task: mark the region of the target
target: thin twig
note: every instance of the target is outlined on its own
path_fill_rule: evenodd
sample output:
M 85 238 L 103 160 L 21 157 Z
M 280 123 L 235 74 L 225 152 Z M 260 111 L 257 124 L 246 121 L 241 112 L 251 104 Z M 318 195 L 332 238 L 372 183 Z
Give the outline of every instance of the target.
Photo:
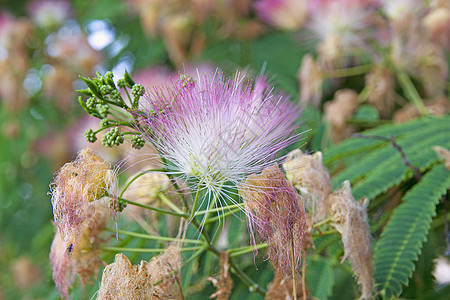
M 369 135 L 364 135 L 356 133 L 356 134 L 351 135 L 354 137 L 372 139 L 380 140 L 388 142 L 399 152 L 405 165 L 412 170 L 415 178 L 420 181 L 422 177 L 420 170 L 418 168 L 411 164 L 400 145 L 397 143 L 394 136 L 384 137 L 385 136 Z

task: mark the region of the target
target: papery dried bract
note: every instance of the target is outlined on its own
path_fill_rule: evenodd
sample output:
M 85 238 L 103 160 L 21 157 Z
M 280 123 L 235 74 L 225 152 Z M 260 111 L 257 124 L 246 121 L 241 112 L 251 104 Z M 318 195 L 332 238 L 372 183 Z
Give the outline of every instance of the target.
M 347 120 L 354 114 L 358 107 L 358 95 L 355 91 L 347 89 L 343 89 L 336 92 L 333 100 L 325 103 L 324 110 L 324 119 L 328 121 L 331 126 L 331 130 L 332 140 L 335 142 L 341 141 L 347 137 L 354 131 L 353 127 L 347 124 Z
M 103 272 L 101 286 L 98 292 L 97 299 L 101 300 L 118 299 L 126 300 L 169 299 L 177 299 L 178 292 L 176 289 L 176 276 L 181 267 L 181 246 L 177 243 L 168 248 L 160 255 L 155 257 L 148 262 L 142 261 L 139 266 L 133 266 L 127 257 L 120 253 L 116 255 L 115 262 L 107 266 Z
M 228 300 L 231 293 L 231 290 L 233 286 L 233 281 L 229 273 L 229 257 L 227 252 L 222 252 L 220 256 L 220 276 L 218 281 L 216 278 L 208 278 L 213 284 L 216 288 L 216 292 L 209 297 L 212 298 L 216 298 L 219 300 Z
M 363 299 L 372 299 L 372 295 L 374 287 L 374 282 L 372 276 L 372 254 L 370 246 L 371 239 L 367 213 L 368 200 L 364 199 L 357 203 L 353 197 L 349 181 L 345 181 L 342 188 L 329 195 L 329 200 L 331 203 L 331 214 L 333 218 L 333 225 L 338 231 L 341 234 L 345 253 L 343 260 L 348 259 L 351 264 L 355 274 L 361 287 Z
M 276 165 L 264 169 L 261 174 L 253 174 L 247 177 L 246 181 L 239 186 L 239 193 L 244 200 L 245 209 L 249 221 L 249 225 L 256 230 L 259 234 L 268 244 L 268 255 L 274 267 L 277 271 L 286 275 L 292 274 L 292 264 L 298 272 L 301 262 L 301 257 L 310 241 L 307 217 L 303 203 L 299 196 L 290 182 L 285 179 L 284 175 Z
M 324 79 L 324 75 L 323 75 L 319 65 L 314 59 L 311 54 L 306 54 L 302 60 L 301 66 L 298 72 L 298 76 L 300 83 L 300 102 L 304 105 L 309 104 L 315 107 L 319 107 L 321 103 L 322 93 L 322 86 Z
M 254 4 L 258 17 L 264 21 L 278 28 L 287 30 L 291 30 L 300 29 L 305 21 L 307 16 L 307 0 L 260 0 Z
M 69 298 L 68 287 L 73 284 L 76 275 L 79 274 L 82 284 L 89 282 L 92 276 L 96 276 L 99 268 L 103 263 L 99 256 L 99 248 L 102 240 L 99 236 L 100 232 L 105 228 L 110 216 L 110 212 L 108 206 L 109 198 L 103 198 L 103 199 L 89 203 L 85 211 L 88 221 L 78 234 L 80 235 L 76 240 L 70 241 L 63 240 L 63 236 L 57 228 L 54 239 L 52 243 L 49 257 L 53 273 L 53 279 L 61 296 L 67 299 Z
M 314 221 L 320 221 L 328 216 L 330 208 L 330 204 L 327 197 L 332 192 L 332 185 L 330 176 L 327 170 L 323 164 L 321 152 L 317 152 L 311 155 L 305 154 L 298 149 L 289 153 L 286 161 L 283 165 L 287 178 L 301 193 L 306 204 L 306 208 L 311 212 Z
M 270 300 L 287 300 L 294 299 L 293 292 L 293 282 L 292 278 L 287 278 L 281 274 L 275 271 L 274 279 L 270 282 L 268 290 L 265 296 L 265 299 Z M 301 300 L 299 299 L 308 300 L 303 297 L 303 290 L 302 281 L 297 279 L 296 282 L 296 293 L 297 291 L 296 299 Z M 309 294 L 307 292 L 307 297 Z
M 51 186 L 53 211 L 55 224 L 57 226 L 62 237 L 65 242 L 72 243 L 76 241 L 95 213 L 96 205 L 91 205 L 92 202 L 99 199 L 105 195 L 111 195 L 116 181 L 114 172 L 110 169 L 108 164 L 91 150 L 88 147 L 80 152 L 74 162 L 65 164 L 60 170 Z

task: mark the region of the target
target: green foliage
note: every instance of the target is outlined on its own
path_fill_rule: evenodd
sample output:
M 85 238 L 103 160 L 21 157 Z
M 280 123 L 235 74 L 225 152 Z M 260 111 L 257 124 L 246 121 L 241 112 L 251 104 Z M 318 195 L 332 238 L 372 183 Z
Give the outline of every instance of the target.
M 429 126 L 433 127 L 441 125 L 448 129 L 450 118 L 448 116 L 441 118 L 426 117 L 418 119 L 405 123 L 396 125 L 388 124 L 363 132 L 367 135 L 390 136 L 394 136 L 398 140 L 405 136 L 417 134 L 418 131 L 423 130 L 428 130 Z M 328 165 L 340 159 L 367 152 L 368 151 L 373 150 L 386 144 L 384 141 L 358 138 L 350 138 L 338 144 L 327 150 L 324 154 L 324 163 Z
M 319 299 L 326 300 L 331 295 L 334 282 L 334 278 L 333 265 L 332 260 L 323 258 L 317 256 L 308 263 L 307 273 L 307 281 L 309 285 L 311 295 Z
M 358 138 L 351 138 L 331 148 L 324 153 L 324 161 L 329 162 L 341 158 L 352 157 L 347 168 L 333 177 L 333 184 L 335 188 L 345 180 L 349 180 L 352 184 L 355 198 L 365 197 L 372 199 L 408 178 L 413 177 L 413 172 L 404 163 L 398 151 L 388 142 L 374 139 Z M 394 136 L 397 144 L 401 147 L 411 164 L 418 167 L 423 172 L 439 159 L 431 147 L 438 145 L 448 148 L 450 144 L 448 137 L 448 128 L 450 128 L 450 117 L 443 118 L 425 118 L 398 125 L 387 125 L 371 130 L 367 130 L 362 134 L 369 136 L 374 135 L 387 137 Z M 368 153 L 359 159 L 355 159 L 353 155 Z
M 374 276 L 376 280 L 378 289 L 387 299 L 394 295 L 399 295 L 402 291 L 402 286 L 407 284 L 415 268 L 414 261 L 416 261 L 421 252 L 422 244 L 426 239 L 432 218 L 436 213 L 436 205 L 442 196 L 450 187 L 450 172 L 442 165 L 438 165 L 428 172 L 417 185 L 414 186 L 403 198 L 402 204 L 395 210 L 388 224 L 382 234 L 376 246 L 374 259 L 375 271 Z

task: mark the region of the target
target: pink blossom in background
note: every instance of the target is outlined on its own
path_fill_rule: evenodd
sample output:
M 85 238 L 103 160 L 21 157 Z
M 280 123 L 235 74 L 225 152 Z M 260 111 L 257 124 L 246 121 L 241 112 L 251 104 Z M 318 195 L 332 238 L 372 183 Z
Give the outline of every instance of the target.
M 34 23 L 39 27 L 48 28 L 64 24 L 66 20 L 70 18 L 72 14 L 72 9 L 69 1 L 63 0 L 36 0 L 31 2 L 27 6 L 27 10 Z
M 309 0 L 260 0 L 262 1 L 257 1 L 254 5 L 256 11 L 259 18 L 265 22 L 270 24 L 278 28 L 288 30 L 293 30 L 300 29 L 305 21 L 307 16 L 307 12 L 308 4 Z
M 352 50 L 356 48 L 367 48 L 370 41 L 376 28 L 377 12 L 379 5 L 379 1 L 353 0 L 311 0 L 309 6 L 309 20 L 307 26 L 320 41 L 319 50 L 320 54 L 327 60 L 333 61 L 335 59 L 350 55 Z

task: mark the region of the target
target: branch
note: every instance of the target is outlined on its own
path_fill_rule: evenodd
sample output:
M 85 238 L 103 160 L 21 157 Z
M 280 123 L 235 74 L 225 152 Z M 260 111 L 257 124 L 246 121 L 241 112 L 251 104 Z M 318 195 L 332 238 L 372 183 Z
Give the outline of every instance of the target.
M 405 165 L 412 170 L 415 178 L 420 181 L 422 177 L 420 170 L 416 167 L 410 163 L 410 162 L 406 156 L 400 145 L 396 142 L 395 137 L 392 136 L 386 137 L 374 135 L 366 135 L 358 134 L 358 133 L 351 136 L 355 137 L 380 140 L 388 142 L 399 152 Z

